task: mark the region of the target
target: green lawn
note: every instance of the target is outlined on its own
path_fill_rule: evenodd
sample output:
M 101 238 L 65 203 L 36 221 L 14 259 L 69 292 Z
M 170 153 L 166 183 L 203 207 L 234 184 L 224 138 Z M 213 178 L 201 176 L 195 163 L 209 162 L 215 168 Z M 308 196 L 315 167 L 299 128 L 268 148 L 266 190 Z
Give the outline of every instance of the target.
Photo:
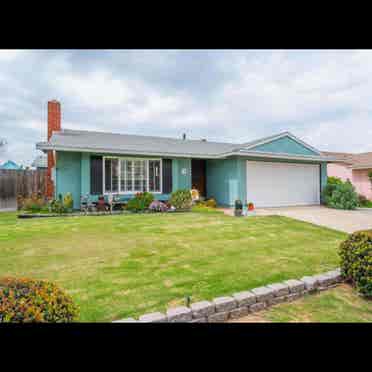
M 260 313 L 245 318 L 244 321 L 283 322 L 372 322 L 372 301 L 364 299 L 358 295 L 354 289 L 347 285 L 342 285 L 333 289 L 325 291 L 315 295 L 306 295 L 303 299 L 287 304 L 278 305 Z
M 295 278 L 330 270 L 338 266 L 337 247 L 347 234 L 280 216 L 240 218 L 226 216 L 219 212 L 191 213 L 52 218 L 19 220 L 14 213 L 0 213 L 0 275 L 30 277 L 55 281 L 69 292 L 81 307 L 81 321 L 107 321 L 164 309 L 168 306 L 183 304 L 185 296 L 190 295 L 193 301 L 224 295 L 291 278 Z

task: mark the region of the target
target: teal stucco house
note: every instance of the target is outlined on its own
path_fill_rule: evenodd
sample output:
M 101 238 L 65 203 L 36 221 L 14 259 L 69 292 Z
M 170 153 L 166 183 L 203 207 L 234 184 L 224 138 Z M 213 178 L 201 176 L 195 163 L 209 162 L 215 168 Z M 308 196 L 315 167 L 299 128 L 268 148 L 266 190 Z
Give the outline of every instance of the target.
M 256 207 L 266 207 L 319 204 L 321 192 L 327 181 L 327 163 L 336 159 L 323 155 L 316 149 L 288 132 L 281 133 L 247 143 L 236 144 L 211 142 L 204 140 L 195 140 L 158 137 L 62 129 L 60 103 L 52 100 L 48 105 L 48 141 L 37 143 L 37 149 L 48 153 L 48 193 L 50 197 L 71 192 L 74 199 L 74 207 L 79 208 L 81 196 L 88 194 L 94 199 L 101 195 L 118 194 L 122 200 L 131 198 L 138 191 L 150 191 L 158 200 L 167 200 L 173 190 L 197 188 L 202 196 L 215 198 L 220 206 L 233 206 L 236 199 L 254 203 Z

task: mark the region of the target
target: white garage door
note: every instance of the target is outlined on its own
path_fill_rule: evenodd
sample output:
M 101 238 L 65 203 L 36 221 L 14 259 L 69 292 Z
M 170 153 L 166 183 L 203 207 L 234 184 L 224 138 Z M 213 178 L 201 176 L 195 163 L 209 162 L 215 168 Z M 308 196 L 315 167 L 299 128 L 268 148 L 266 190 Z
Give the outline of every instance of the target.
M 320 204 L 320 165 L 285 163 L 279 163 L 247 161 L 247 202 L 252 202 L 258 207 L 267 207 L 286 206 L 301 205 Z

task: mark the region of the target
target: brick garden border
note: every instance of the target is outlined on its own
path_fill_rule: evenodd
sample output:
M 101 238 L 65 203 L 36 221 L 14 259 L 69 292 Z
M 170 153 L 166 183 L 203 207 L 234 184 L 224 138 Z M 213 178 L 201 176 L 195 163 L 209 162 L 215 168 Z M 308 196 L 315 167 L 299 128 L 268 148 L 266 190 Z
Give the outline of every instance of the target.
M 289 302 L 299 299 L 306 293 L 313 293 L 331 288 L 343 281 L 339 267 L 338 269 L 321 274 L 302 277 L 300 280 L 292 279 L 279 283 L 270 284 L 247 291 L 236 293 L 231 296 L 221 297 L 216 298 L 211 301 L 202 301 L 190 304 L 190 307 L 182 306 L 168 309 L 165 314 L 160 312 L 149 313 L 140 316 L 138 320 L 130 318 L 114 321 L 113 323 L 139 323 L 180 322 L 197 323 L 204 322 L 224 322 L 228 320 L 236 319 L 280 303 Z

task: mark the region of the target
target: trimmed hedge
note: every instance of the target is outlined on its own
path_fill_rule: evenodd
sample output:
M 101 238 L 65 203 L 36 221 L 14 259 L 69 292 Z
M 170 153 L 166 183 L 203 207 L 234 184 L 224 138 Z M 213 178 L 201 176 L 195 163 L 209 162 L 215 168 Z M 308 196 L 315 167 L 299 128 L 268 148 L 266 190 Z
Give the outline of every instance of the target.
M 339 253 L 341 259 L 341 273 L 345 280 L 352 283 L 361 294 L 367 297 L 372 297 L 372 230 L 364 231 L 356 232 L 350 235 L 347 240 L 340 244 Z
M 0 322 L 70 322 L 78 320 L 79 313 L 79 309 L 73 302 L 71 297 L 53 283 L 41 280 L 36 280 L 24 278 L 19 279 L 15 278 L 5 278 L 0 280 Z

